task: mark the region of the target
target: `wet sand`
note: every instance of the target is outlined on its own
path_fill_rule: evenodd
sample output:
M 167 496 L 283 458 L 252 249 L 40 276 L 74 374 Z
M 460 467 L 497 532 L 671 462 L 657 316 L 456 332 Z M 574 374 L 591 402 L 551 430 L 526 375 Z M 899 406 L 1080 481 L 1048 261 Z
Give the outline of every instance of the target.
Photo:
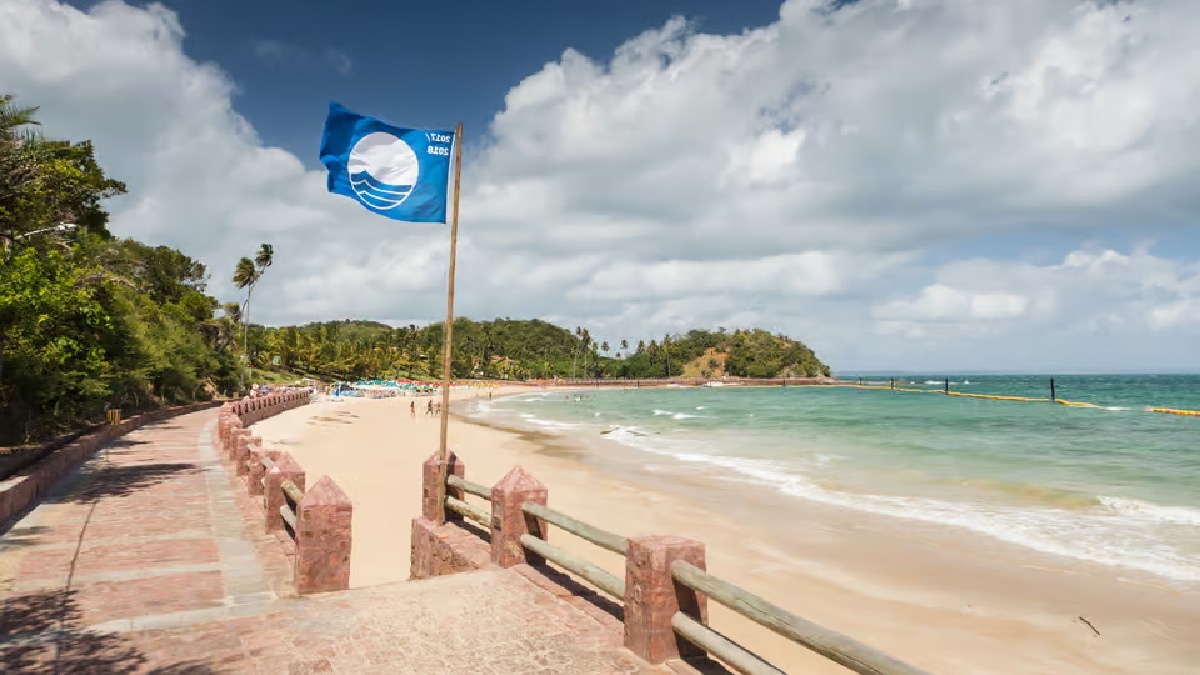
M 467 479 L 490 485 L 518 463 L 548 486 L 551 506 L 588 523 L 623 535 L 680 534 L 706 542 L 709 571 L 810 620 L 842 632 L 935 673 L 1200 673 L 1200 593 L 1167 585 L 1148 575 L 1125 575 L 1113 569 L 1042 554 L 961 531 L 795 500 L 782 510 L 776 500 L 744 486 L 666 486 L 662 481 L 686 482 L 692 478 L 660 476 L 633 480 L 627 475 L 597 469 L 571 441 L 553 435 L 509 430 L 473 423 L 455 416 L 450 421 L 450 447 L 465 461 Z M 438 449 L 439 418 L 423 414 L 424 398 L 418 398 L 418 416 L 410 417 L 407 398 L 320 403 L 293 410 L 255 425 L 255 432 L 291 451 L 306 471 L 309 483 L 330 474 L 355 501 L 352 586 L 366 586 L 408 578 L 410 519 L 419 513 L 420 463 Z M 710 602 L 711 625 L 789 672 L 838 673 L 847 671 Z M 623 559 L 552 527 L 549 540 L 622 576 Z M 787 521 L 786 535 L 772 524 Z

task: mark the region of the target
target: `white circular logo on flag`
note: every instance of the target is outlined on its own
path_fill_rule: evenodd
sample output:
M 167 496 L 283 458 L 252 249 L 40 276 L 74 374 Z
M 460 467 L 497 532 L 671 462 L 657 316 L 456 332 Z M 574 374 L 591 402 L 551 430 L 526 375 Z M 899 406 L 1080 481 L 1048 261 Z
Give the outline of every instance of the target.
M 362 202 L 379 210 L 387 210 L 402 204 L 411 193 L 419 178 L 419 162 L 412 148 L 402 139 L 384 132 L 373 132 L 359 139 L 349 154 L 347 167 L 352 189 Z

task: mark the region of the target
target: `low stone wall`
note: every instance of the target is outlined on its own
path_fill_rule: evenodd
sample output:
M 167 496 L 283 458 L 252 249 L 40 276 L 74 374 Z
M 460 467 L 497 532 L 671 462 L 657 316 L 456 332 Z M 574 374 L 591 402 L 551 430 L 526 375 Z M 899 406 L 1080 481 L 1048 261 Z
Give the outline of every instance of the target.
M 252 498 L 261 499 L 265 532 L 278 536 L 293 564 L 293 577 L 299 594 L 349 589 L 350 570 L 352 506 L 349 498 L 331 478 L 326 475 L 306 490 L 306 474 L 289 452 L 265 443 L 251 432 L 250 426 L 259 421 L 310 402 L 311 391 L 298 390 L 227 403 L 221 409 L 218 424 L 217 446 Z
M 128 418 L 115 425 L 107 425 L 77 438 L 50 452 L 39 460 L 0 482 L 0 532 L 6 531 L 21 514 L 41 497 L 57 481 L 88 458 L 94 451 L 110 443 L 114 440 L 146 424 L 221 405 L 219 400 L 166 408 L 144 413 Z

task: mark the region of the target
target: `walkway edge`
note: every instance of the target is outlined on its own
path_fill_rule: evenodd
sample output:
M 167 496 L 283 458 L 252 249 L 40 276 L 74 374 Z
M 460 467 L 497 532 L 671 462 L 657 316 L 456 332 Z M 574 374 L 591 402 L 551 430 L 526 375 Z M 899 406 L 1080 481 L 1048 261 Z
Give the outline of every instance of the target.
M 5 533 L 62 478 L 81 465 L 97 450 L 130 432 L 147 424 L 222 405 L 224 401 L 217 400 L 156 410 L 131 417 L 115 425 L 104 426 L 98 431 L 82 436 L 51 452 L 33 464 L 0 482 L 0 534 Z

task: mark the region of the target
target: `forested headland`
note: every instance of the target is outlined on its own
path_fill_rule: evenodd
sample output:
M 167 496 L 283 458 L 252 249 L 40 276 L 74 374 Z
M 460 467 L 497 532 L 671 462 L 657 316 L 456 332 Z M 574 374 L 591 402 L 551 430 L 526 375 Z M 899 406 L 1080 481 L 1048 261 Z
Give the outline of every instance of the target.
M 394 327 L 371 321 L 331 321 L 300 326 L 268 327 L 251 323 L 254 289 L 268 274 L 276 252 L 268 243 L 238 261 L 216 261 L 245 294 L 238 302 L 222 303 L 206 291 L 212 269 L 177 249 L 116 237 L 109 231 L 105 202 L 126 193 L 126 186 L 98 165 L 91 142 L 58 140 L 41 130 L 34 109 L 8 95 L 0 98 L 0 358 L 0 446 L 25 442 L 103 419 L 106 406 L 132 411 L 238 394 L 254 383 L 289 382 L 305 376 L 326 380 L 389 379 L 440 379 L 443 323 Z M 828 375 L 829 370 L 803 342 L 760 330 L 694 330 L 647 341 L 596 342 L 586 327 L 563 328 L 540 320 L 474 320 L 455 319 L 452 370 L 456 378 L 650 378 L 681 375 L 766 377 Z

